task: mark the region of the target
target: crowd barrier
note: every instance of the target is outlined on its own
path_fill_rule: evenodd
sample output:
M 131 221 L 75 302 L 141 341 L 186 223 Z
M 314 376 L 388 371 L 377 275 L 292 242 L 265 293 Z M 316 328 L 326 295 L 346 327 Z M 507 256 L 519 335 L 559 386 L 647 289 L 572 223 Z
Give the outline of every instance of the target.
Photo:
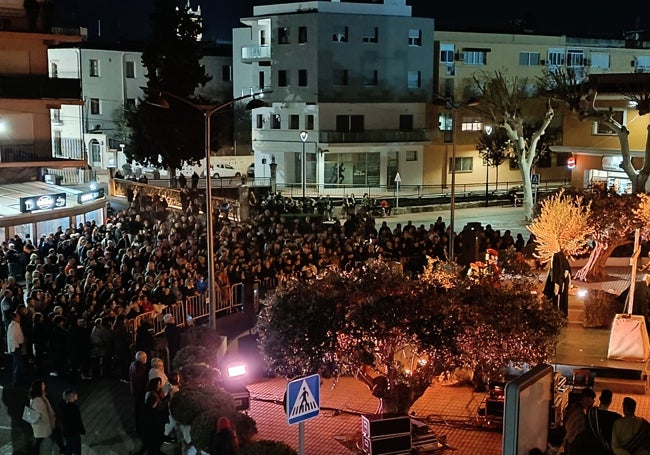
M 132 324 L 128 325 L 131 331 L 132 339 L 135 343 L 138 329 L 142 324 L 143 319 L 151 322 L 153 333 L 157 335 L 163 334 L 165 326 L 163 317 L 167 314 L 173 315 L 178 327 L 184 327 L 192 321 L 206 317 L 210 315 L 210 302 L 205 294 L 185 298 L 183 302 L 179 302 L 165 307 L 160 311 L 151 311 L 143 313 L 134 318 Z M 216 314 L 226 314 L 247 309 L 247 304 L 252 305 L 250 311 L 256 314 L 259 309 L 259 288 L 270 290 L 271 286 L 277 285 L 277 280 L 266 280 L 262 283 L 256 280 L 251 286 L 243 283 L 238 283 L 231 286 L 219 286 L 215 287 L 216 307 Z

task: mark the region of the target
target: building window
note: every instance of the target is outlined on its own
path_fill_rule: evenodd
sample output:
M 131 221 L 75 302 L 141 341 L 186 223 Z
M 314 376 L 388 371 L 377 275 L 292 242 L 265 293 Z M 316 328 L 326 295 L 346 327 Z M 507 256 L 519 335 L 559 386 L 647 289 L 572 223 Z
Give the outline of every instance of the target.
M 407 150 L 405 156 L 405 160 L 408 161 L 417 161 L 417 151 L 413 150 Z
M 422 44 L 422 31 L 418 29 L 410 29 L 408 35 L 408 45 L 411 46 L 421 46 Z
M 364 132 L 364 115 L 336 115 L 336 132 Z
M 100 113 L 100 102 L 99 98 L 91 98 L 90 101 L 90 113 L 94 115 L 99 115 Z
M 565 53 L 564 49 L 560 48 L 552 48 L 548 50 L 547 65 L 552 66 L 563 66 L 565 62 Z
M 374 28 L 365 32 L 362 38 L 362 42 L 367 43 L 377 43 L 378 41 L 378 29 L 379 28 L 375 27 Z
M 452 131 L 453 127 L 453 117 L 451 113 L 445 112 L 443 112 L 439 114 L 439 118 L 438 122 L 440 131 Z
M 52 109 L 52 119 L 54 123 L 61 124 L 61 110 L 59 109 Z
M 421 86 L 421 72 L 419 71 L 408 71 L 407 86 L 409 88 L 420 88 Z
M 606 53 L 591 53 L 591 58 L 590 60 L 591 68 L 606 69 L 610 69 L 610 55 Z
M 440 53 L 440 63 L 447 64 L 454 64 L 454 44 L 441 44 Z
M 266 30 L 262 29 L 261 29 L 259 33 L 259 41 L 260 45 L 265 46 L 267 43 Z
M 300 26 L 298 29 L 298 42 L 302 44 L 307 42 L 307 27 L 305 26 Z
M 256 117 L 256 128 L 258 129 L 262 129 L 263 127 L 263 115 L 261 114 L 257 114 Z
M 54 78 L 58 78 L 58 64 L 53 62 L 52 62 L 50 66 L 51 70 L 51 77 Z
M 131 61 L 126 61 L 125 64 L 125 77 L 128 78 L 135 78 L 135 62 Z
M 125 107 L 128 109 L 135 108 L 136 106 L 136 99 L 134 98 L 127 98 L 125 103 Z
M 283 87 L 287 87 L 289 84 L 289 80 L 288 71 L 286 70 L 279 70 L 278 73 L 278 86 Z
M 302 69 L 298 70 L 298 85 L 302 87 L 304 87 L 308 85 L 307 71 L 306 69 Z
M 348 28 L 346 25 L 345 27 L 341 27 L 337 29 L 333 32 L 332 39 L 335 42 L 348 42 Z
M 538 66 L 540 63 L 540 52 L 519 52 L 519 66 Z
M 607 125 L 599 122 L 593 122 L 592 133 L 594 135 L 616 135 L 617 133 Z M 625 111 L 621 110 L 614 110 L 612 113 L 612 118 L 621 125 L 624 126 L 625 124 Z
M 96 59 L 90 59 L 89 62 L 89 76 L 92 77 L 99 77 L 99 61 Z
M 334 69 L 333 72 L 333 84 L 336 85 L 348 85 L 348 70 L 346 69 Z
M 463 52 L 463 60 L 464 64 L 469 65 L 486 65 L 486 52 L 479 50 L 470 50 Z
M 99 142 L 93 139 L 90 143 L 90 156 L 91 162 L 96 163 L 101 163 L 101 146 Z
M 272 122 L 271 123 L 271 128 L 274 129 L 280 129 L 281 127 L 281 119 L 280 114 L 272 114 L 271 117 Z
M 225 82 L 232 82 L 232 66 L 230 65 L 223 65 L 222 68 L 222 81 Z
M 643 73 L 650 72 L 650 56 L 636 56 L 634 60 L 633 60 L 635 67 L 635 72 L 638 73 Z
M 286 27 L 281 27 L 277 29 L 278 43 L 281 44 L 289 44 L 289 29 Z
M 308 114 L 307 116 L 306 114 L 305 129 L 310 130 L 314 130 L 314 115 L 310 114 Z
M 265 73 L 264 71 L 260 71 L 258 74 L 258 79 L 259 89 L 262 90 L 265 88 Z
M 568 67 L 582 67 L 584 64 L 584 50 L 569 49 L 567 52 L 567 58 L 566 63 Z
M 296 130 L 300 128 L 299 123 L 299 115 L 295 114 L 291 114 L 289 118 L 289 129 Z
M 62 144 L 61 131 L 53 131 L 54 135 L 53 140 L 53 151 L 56 156 L 62 156 Z
M 399 117 L 399 131 L 412 131 L 413 129 L 413 115 L 409 114 L 401 114 Z
M 363 75 L 363 85 L 372 86 L 377 85 L 378 83 L 378 71 L 376 70 L 369 70 L 371 71 L 366 71 Z
M 484 128 L 483 124 L 481 120 L 476 118 L 464 118 L 461 123 L 461 131 L 482 131 Z
M 463 172 L 465 173 L 473 171 L 473 157 L 456 157 L 455 162 L 455 172 Z M 452 167 L 452 163 L 453 163 L 451 158 L 449 158 L 449 168 L 448 166 L 449 173 L 451 173 Z

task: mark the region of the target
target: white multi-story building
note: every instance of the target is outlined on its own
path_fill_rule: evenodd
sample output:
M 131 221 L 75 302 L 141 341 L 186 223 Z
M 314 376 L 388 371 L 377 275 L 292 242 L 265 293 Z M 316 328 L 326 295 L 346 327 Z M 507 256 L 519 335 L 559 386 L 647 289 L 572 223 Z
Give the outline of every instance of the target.
M 257 177 L 269 177 L 272 159 L 277 163 L 277 183 L 288 185 L 306 183 L 309 187 L 334 193 L 337 188 L 342 192 L 360 191 L 364 188 L 393 187 L 398 172 L 403 184 L 421 185 L 424 147 L 427 142 L 426 110 L 432 99 L 433 71 L 433 19 L 412 17 L 405 0 L 384 0 L 384 3 L 354 3 L 335 1 L 315 1 L 254 7 L 253 17 L 240 19 L 246 27 L 233 30 L 233 97 L 267 90 L 266 100 L 271 106 L 257 109 L 252 113 L 252 142 L 255 155 L 255 173 Z
M 143 99 L 144 93 L 141 88 L 147 86 L 146 69 L 142 63 L 142 51 L 136 47 L 109 47 L 105 44 L 95 46 L 86 43 L 64 47 L 50 48 L 48 52 L 50 78 L 76 78 L 81 80 L 83 102 L 81 106 L 65 105 L 51 111 L 53 149 L 56 156 L 82 158 L 84 156 L 71 156 L 84 152 L 67 146 L 71 139 L 83 139 L 88 164 L 95 168 L 120 167 L 127 163 L 123 151 L 126 145 L 122 127 L 124 107 L 134 105 Z M 212 77 L 206 85 L 197 89 L 196 94 L 206 99 L 222 101 L 230 98 L 232 91 L 232 60 L 230 48 L 213 50 L 200 61 Z

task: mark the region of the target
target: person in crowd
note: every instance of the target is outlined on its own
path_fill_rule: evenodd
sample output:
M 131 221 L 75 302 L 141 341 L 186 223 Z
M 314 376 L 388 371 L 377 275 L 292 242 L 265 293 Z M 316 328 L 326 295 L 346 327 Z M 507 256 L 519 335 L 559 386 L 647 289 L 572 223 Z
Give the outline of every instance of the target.
M 236 455 L 239 451 L 238 437 L 232 426 L 230 419 L 222 416 L 217 421 L 216 426 L 216 430 L 212 437 L 209 448 L 210 455 Z
M 144 400 L 147 388 L 148 377 L 147 354 L 143 351 L 137 351 L 134 359 L 129 368 L 129 374 L 130 388 L 133 399 L 134 407 L 134 416 L 136 428 L 136 433 L 141 436 L 142 434 L 142 412 L 144 405 Z
M 650 454 L 650 423 L 645 419 L 635 415 L 637 405 L 635 400 L 630 397 L 623 398 L 623 417 L 615 421 L 613 425 L 612 436 L 612 450 L 615 455 L 646 455 Z
M 161 379 L 161 392 L 165 397 L 170 396 L 178 390 L 169 380 L 165 372 L 164 361 L 159 358 L 151 358 L 151 367 L 148 373 L 148 379 L 150 380 L 157 377 Z
M 12 316 L 12 320 L 7 329 L 7 349 L 11 356 L 12 360 L 12 384 L 15 385 L 22 381 L 25 372 L 24 367 L 23 355 L 22 348 L 25 342 L 25 338 L 20 324 L 21 320 L 20 312 L 15 311 Z
M 154 377 L 148 381 L 144 401 L 144 405 L 142 410 L 141 421 L 143 448 L 148 455 L 159 455 L 161 447 L 164 441 L 164 430 L 168 415 L 168 398 L 165 397 L 162 391 L 162 381 L 160 377 Z
M 618 413 L 609 410 L 614 395 L 610 389 L 603 389 L 600 395 L 598 407 L 593 407 L 588 410 L 587 415 L 587 423 L 593 439 L 596 443 L 593 450 L 594 455 L 607 455 L 612 453 L 611 448 L 612 434 L 614 422 L 622 416 Z
M 594 406 L 596 395 L 594 391 L 590 388 L 584 388 L 581 392 L 580 399 L 567 409 L 565 421 L 564 425 L 566 430 L 565 441 L 565 453 L 568 455 L 578 455 L 590 453 L 592 447 L 594 442 L 588 429 L 586 413 Z
M 78 395 L 74 389 L 66 389 L 63 394 L 64 401 L 61 405 L 59 415 L 59 423 L 65 447 L 64 455 L 81 455 L 81 437 L 86 431 L 82 419 L 80 410 L 77 403 Z
M 173 315 L 168 313 L 163 317 L 163 321 L 165 325 L 164 333 L 169 353 L 169 358 L 172 362 L 175 357 L 176 353 L 181 349 L 181 331 L 177 324 L 175 319 Z
M 60 438 L 56 437 L 54 431 L 56 424 L 56 414 L 49 401 L 46 394 L 46 385 L 44 381 L 39 379 L 32 382 L 29 393 L 29 406 L 40 414 L 40 418 L 35 423 L 31 424 L 34 437 L 34 443 L 32 453 L 36 455 L 40 454 L 41 445 L 44 439 L 54 436 L 55 441 L 59 447 L 60 453 L 64 453 L 64 447 Z

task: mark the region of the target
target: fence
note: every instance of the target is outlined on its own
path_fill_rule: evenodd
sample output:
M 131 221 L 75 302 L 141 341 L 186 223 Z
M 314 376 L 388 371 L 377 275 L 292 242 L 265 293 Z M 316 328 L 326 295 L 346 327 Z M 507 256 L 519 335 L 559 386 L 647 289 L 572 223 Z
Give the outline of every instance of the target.
M 210 301 L 205 295 L 187 297 L 184 301 L 169 305 L 160 312 L 154 311 L 145 312 L 134 318 L 131 328 L 133 341 L 135 341 L 138 329 L 142 324 L 143 319 L 151 322 L 154 334 L 159 335 L 164 333 L 165 325 L 163 319 L 166 314 L 172 314 L 178 326 L 182 327 L 188 324 L 189 320 L 201 319 L 210 315 Z M 258 299 L 258 291 L 261 282 L 257 281 L 250 285 L 239 283 L 226 287 L 219 287 L 215 288 L 216 300 L 215 311 L 217 315 L 222 314 L 229 314 L 233 312 L 243 310 L 249 303 L 252 314 L 256 314 L 259 308 Z M 274 281 L 266 281 L 265 284 L 269 286 L 273 285 Z

